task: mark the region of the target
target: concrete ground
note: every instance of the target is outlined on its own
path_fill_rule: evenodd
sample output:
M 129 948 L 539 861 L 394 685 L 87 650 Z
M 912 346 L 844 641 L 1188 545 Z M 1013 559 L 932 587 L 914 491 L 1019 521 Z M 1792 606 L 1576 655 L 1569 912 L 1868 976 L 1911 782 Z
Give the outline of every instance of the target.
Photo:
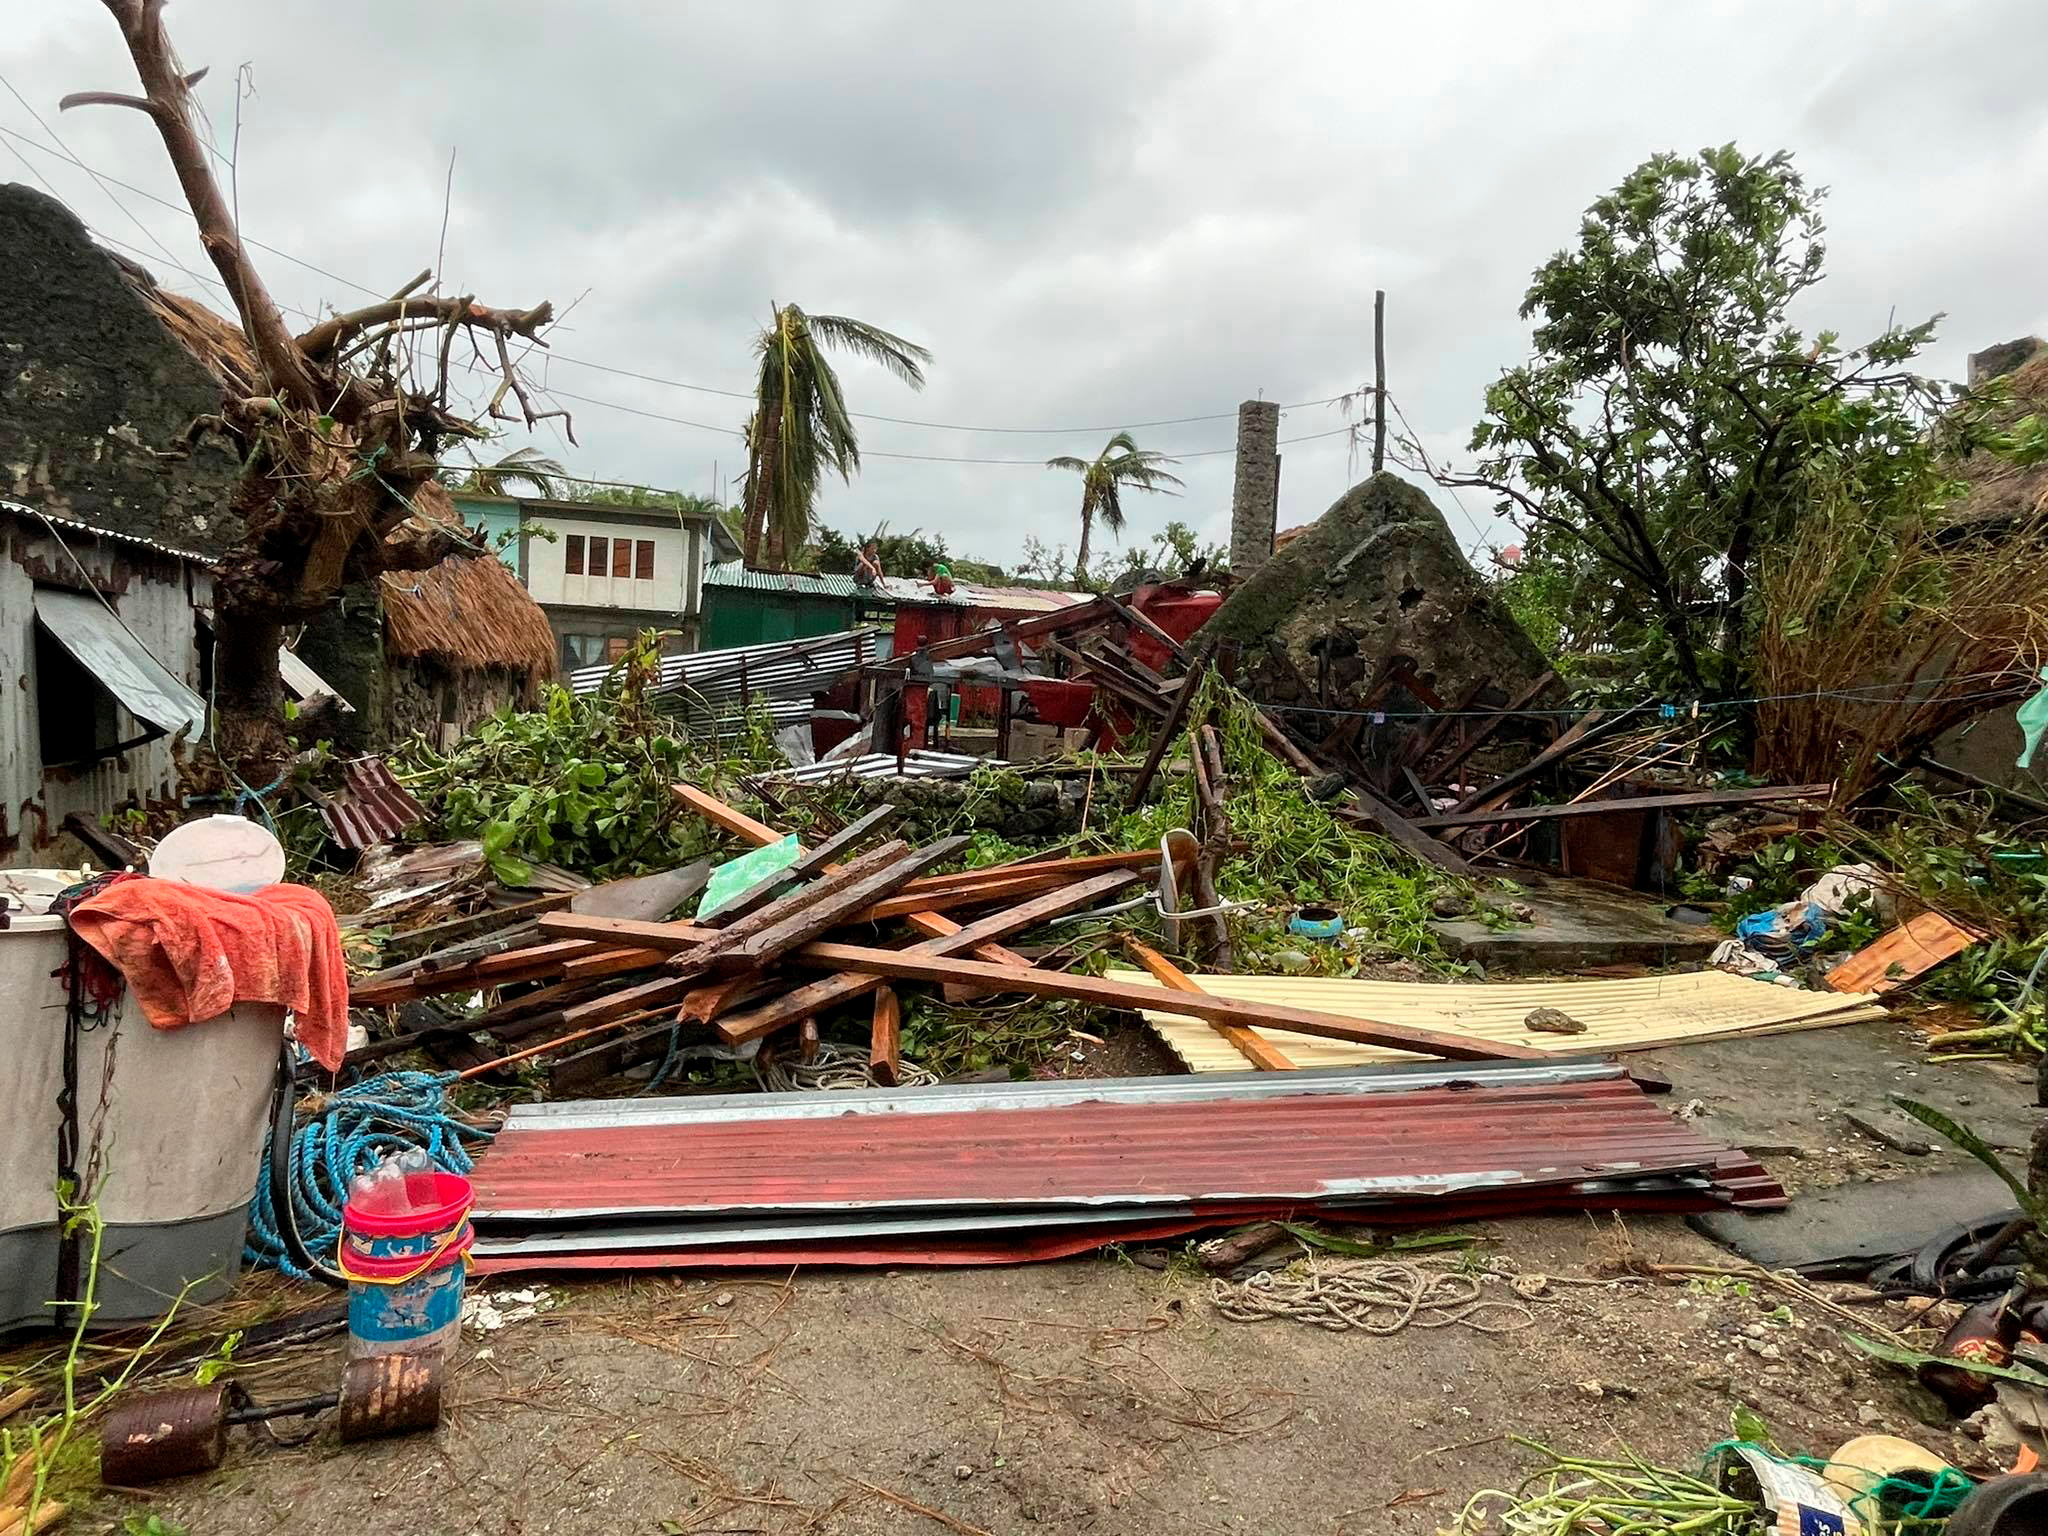
M 203 1536 L 396 1530 L 409 1533 L 690 1532 L 1209 1532 L 1426 1533 L 1448 1525 L 1473 1492 L 1513 1481 L 1534 1463 L 1516 1435 L 1584 1455 L 1636 1454 L 1688 1468 L 1729 1430 L 1731 1410 L 1749 1404 L 1786 1448 L 1823 1453 L 1872 1428 L 1908 1435 L 1964 1464 L 1988 1465 L 1985 1446 L 1919 1419 L 1941 1415 L 1904 1375 L 1876 1365 L 1843 1341 L 1841 1317 L 1805 1298 L 1715 1277 L 1615 1278 L 1649 1263 L 1725 1266 L 1730 1258 L 1672 1216 L 1632 1220 L 1579 1217 L 1488 1224 L 1484 1251 L 1521 1276 L 1483 1324 L 1338 1332 L 1291 1320 L 1232 1322 L 1218 1312 L 1210 1279 L 1183 1258 L 1158 1271 L 1119 1254 L 1024 1268 L 541 1282 L 543 1311 L 466 1337 L 457 1354 L 450 1413 L 433 1438 L 277 1450 L 239 1435 L 222 1471 L 104 1506 L 96 1517 L 147 1510 Z M 1901 1085 L 1954 1106 L 1995 1139 L 2021 1144 L 2036 1117 L 2025 1075 L 1993 1064 L 1928 1067 L 1908 1031 L 1873 1024 L 1655 1053 L 1704 1131 L 1763 1151 L 1771 1167 L 1806 1187 L 1958 1166 L 1947 1151 L 1909 1158 L 1848 1131 L 1840 1113 Z M 256 1374 L 256 1391 L 281 1396 L 332 1377 L 338 1342 Z M 1903 1327 L 1897 1307 L 1859 1306 L 1851 1316 Z M 501 1297 L 528 1284 L 498 1279 L 488 1289 Z

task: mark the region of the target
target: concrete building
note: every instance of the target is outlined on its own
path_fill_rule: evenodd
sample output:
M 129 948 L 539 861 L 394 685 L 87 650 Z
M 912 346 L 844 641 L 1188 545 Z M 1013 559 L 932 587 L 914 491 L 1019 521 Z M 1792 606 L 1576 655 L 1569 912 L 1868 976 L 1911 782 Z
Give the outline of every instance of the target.
M 545 614 L 556 641 L 558 667 L 562 673 L 616 659 L 641 630 L 667 631 L 666 652 L 692 652 L 703 643 L 704 590 L 708 568 L 740 553 L 731 535 L 709 509 L 623 506 L 535 497 L 483 496 L 457 491 L 453 499 L 466 524 L 482 527 Z

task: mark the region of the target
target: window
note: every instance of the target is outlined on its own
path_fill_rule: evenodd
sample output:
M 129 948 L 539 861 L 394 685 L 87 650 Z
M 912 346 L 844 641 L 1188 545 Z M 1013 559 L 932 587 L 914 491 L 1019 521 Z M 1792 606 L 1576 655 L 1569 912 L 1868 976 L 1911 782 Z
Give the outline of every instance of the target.
M 628 579 L 632 576 L 633 560 L 633 541 L 626 539 L 613 539 L 612 544 L 611 576 L 616 579 Z
M 598 664 L 605 660 L 605 641 L 601 635 L 572 633 L 561 635 L 560 642 L 562 668 L 566 672 Z
M 605 537 L 592 536 L 589 540 L 589 556 L 588 571 L 591 576 L 603 577 L 608 575 L 608 541 Z
M 124 745 L 116 700 L 59 641 L 40 625 L 35 630 L 35 659 L 38 702 L 39 749 L 44 767 L 83 766 L 120 751 Z
M 635 576 L 637 580 L 652 581 L 655 575 L 655 546 L 652 540 L 641 540 L 635 542 Z
M 585 565 L 585 536 L 572 534 L 565 537 L 565 575 L 580 575 L 584 573 Z

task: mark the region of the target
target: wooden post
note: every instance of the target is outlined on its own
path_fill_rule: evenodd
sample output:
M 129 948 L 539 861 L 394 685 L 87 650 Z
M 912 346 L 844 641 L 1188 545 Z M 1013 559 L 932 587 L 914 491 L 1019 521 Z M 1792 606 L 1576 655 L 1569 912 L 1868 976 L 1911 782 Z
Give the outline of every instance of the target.
M 1385 311 L 1385 294 L 1383 290 L 1376 290 L 1374 304 L 1375 404 L 1375 426 L 1372 465 L 1375 476 L 1384 470 L 1386 434 L 1386 377 L 1384 321 Z
M 892 987 L 884 985 L 874 992 L 871 1032 L 870 1076 L 879 1086 L 898 1086 L 901 1074 L 900 1037 L 900 1007 L 897 995 Z

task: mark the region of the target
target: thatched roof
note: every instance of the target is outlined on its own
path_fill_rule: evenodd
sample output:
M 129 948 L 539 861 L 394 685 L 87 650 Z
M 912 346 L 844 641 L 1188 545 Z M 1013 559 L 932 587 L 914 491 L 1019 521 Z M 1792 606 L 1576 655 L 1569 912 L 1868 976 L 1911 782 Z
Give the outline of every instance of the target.
M 473 558 L 451 558 L 428 570 L 385 574 L 380 581 L 386 624 L 386 653 L 409 659 L 431 659 L 457 669 L 502 668 L 534 678 L 553 675 L 557 664 L 556 644 L 544 612 L 501 560 L 484 555 Z M 160 289 L 144 268 L 117 256 L 116 260 L 139 295 L 174 337 L 227 391 L 244 397 L 264 392 L 253 350 L 239 326 L 194 299 Z M 415 516 L 426 522 L 461 527 L 461 517 L 444 488 L 432 482 L 415 494 Z
M 1958 466 L 1958 471 L 1969 484 L 1968 492 L 1950 509 L 1954 520 L 1961 523 L 2015 522 L 2040 512 L 2048 502 L 2048 464 L 2024 469 L 1991 453 L 1973 453 Z M 2033 414 L 2048 413 L 2048 352 L 2041 352 L 2003 377 L 2011 396 L 2011 420 Z
M 452 558 L 424 571 L 387 573 L 380 578 L 386 621 L 386 652 L 396 656 L 432 659 L 457 669 L 503 668 L 535 677 L 552 675 L 556 668 L 556 644 L 545 614 L 503 562 L 489 554 L 473 558 Z

